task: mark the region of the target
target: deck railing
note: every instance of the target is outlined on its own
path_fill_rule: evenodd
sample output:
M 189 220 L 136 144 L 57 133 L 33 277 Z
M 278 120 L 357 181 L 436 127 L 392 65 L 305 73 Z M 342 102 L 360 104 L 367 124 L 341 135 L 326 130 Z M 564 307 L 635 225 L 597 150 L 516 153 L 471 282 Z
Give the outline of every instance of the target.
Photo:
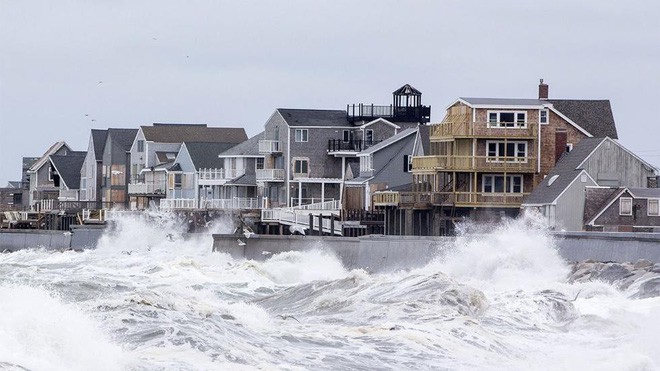
M 382 141 L 368 140 L 353 140 L 345 141 L 341 139 L 328 139 L 328 152 L 337 152 L 341 151 L 352 152 L 359 152 L 364 150 L 372 146 L 381 142 Z
M 166 188 L 166 184 L 165 180 L 160 182 L 133 183 L 129 183 L 128 188 L 128 194 L 148 194 L 165 195 Z
M 518 138 L 536 138 L 538 135 L 538 124 L 529 122 L 525 123 L 500 123 L 480 121 L 482 122 L 460 121 L 458 122 L 447 122 L 431 125 L 430 132 L 430 136 L 431 140 L 452 137 L 495 137 Z
M 532 172 L 536 171 L 536 157 L 488 156 L 447 156 L 437 155 L 435 156 L 417 156 L 413 157 L 413 172 L 423 172 L 443 170 L 465 171 L 524 172 Z
M 264 154 L 278 153 L 282 152 L 281 146 L 281 142 L 280 141 L 272 140 L 262 140 L 258 141 L 259 153 Z
M 374 206 L 413 206 L 450 205 L 466 207 L 519 207 L 523 199 L 530 193 L 497 193 L 475 192 L 378 192 L 373 194 L 372 201 Z
M 283 181 L 285 178 L 285 173 L 284 169 L 256 169 L 256 179 L 259 181 Z

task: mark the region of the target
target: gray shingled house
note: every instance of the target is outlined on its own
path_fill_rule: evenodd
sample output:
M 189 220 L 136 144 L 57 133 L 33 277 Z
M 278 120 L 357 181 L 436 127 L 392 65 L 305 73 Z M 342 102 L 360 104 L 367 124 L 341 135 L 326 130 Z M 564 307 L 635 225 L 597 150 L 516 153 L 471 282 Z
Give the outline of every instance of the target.
M 86 152 L 78 151 L 70 151 L 65 155 L 52 155 L 48 157 L 52 168 L 53 185 L 59 189 L 58 201 L 80 201 L 80 177 L 81 169 L 85 160 Z
M 166 197 L 166 190 L 173 189 L 175 178 L 169 185 L 168 171 L 175 171 L 174 162 L 183 142 L 214 143 L 226 143 L 237 144 L 248 140 L 244 128 L 220 127 L 209 127 L 205 124 L 167 124 L 155 123 L 151 126 L 140 126 L 130 149 L 130 182 L 128 188 L 132 208 L 144 209 L 149 206 L 150 201 L 160 202 L 159 200 Z
M 621 232 L 660 232 L 660 188 L 599 187 L 587 187 L 585 196 L 584 221 L 585 229 L 590 231 Z
M 48 209 L 53 207 L 53 200 L 57 200 L 59 196 L 59 187 L 54 184 L 53 170 L 49 158 L 52 155 L 65 155 L 71 152 L 71 148 L 63 141 L 55 142 L 36 162 L 34 162 L 28 171 L 29 181 L 29 206 L 34 209 Z
M 586 138 L 575 144 L 570 152 L 564 153 L 553 169 L 522 203 L 522 210 L 538 210 L 545 218 L 549 226 L 554 229 L 572 231 L 583 230 L 584 223 L 583 216 L 585 212 L 585 189 L 589 187 L 604 186 L 641 188 L 649 186 L 649 178 L 655 179 L 658 171 L 650 164 L 640 158 L 613 139 L 607 138 Z
M 103 180 L 102 173 L 103 151 L 109 130 L 101 129 L 92 129 L 90 135 L 87 152 L 80 174 L 80 200 L 85 201 L 99 201 L 97 207 L 100 208 L 102 197 L 102 182 Z
M 264 137 L 259 143 L 259 152 L 265 156 L 264 169 L 257 173 L 257 184 L 263 184 L 260 193 L 269 199 L 272 207 L 296 206 L 331 201 L 342 202 L 347 170 L 357 168 L 359 153 L 393 136 L 403 129 L 416 126 L 420 123 L 427 122 L 430 115 L 430 107 L 421 105 L 421 92 L 407 84 L 393 92 L 393 104 L 386 106 L 364 104 L 350 105 L 344 110 L 287 109 L 279 108 L 274 112 L 265 124 Z

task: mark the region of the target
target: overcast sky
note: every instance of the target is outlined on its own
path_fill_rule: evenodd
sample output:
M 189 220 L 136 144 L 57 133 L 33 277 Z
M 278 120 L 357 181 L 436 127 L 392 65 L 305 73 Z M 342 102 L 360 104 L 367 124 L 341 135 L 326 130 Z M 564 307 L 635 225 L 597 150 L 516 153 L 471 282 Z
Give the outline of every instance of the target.
M 0 0 L 0 186 L 20 178 L 21 156 L 40 156 L 51 144 L 62 139 L 76 150 L 86 150 L 91 128 L 132 127 L 158 122 L 206 123 L 215 126 L 243 126 L 250 137 L 259 132 L 276 107 L 344 109 L 347 103 L 390 104 L 392 92 L 407 82 L 423 92 L 423 103 L 432 106 L 432 122 L 441 121 L 446 107 L 459 96 L 537 98 L 539 77 L 550 85 L 550 98 L 610 99 L 621 143 L 650 162 L 660 166 L 660 3 L 656 1 L 335 1 L 154 1 L 66 0 L 58 1 Z

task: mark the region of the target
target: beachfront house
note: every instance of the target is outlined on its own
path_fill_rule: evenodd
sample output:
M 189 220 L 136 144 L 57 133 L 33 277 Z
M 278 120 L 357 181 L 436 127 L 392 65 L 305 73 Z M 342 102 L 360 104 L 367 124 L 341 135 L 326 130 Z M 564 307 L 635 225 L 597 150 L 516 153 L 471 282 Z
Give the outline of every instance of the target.
M 81 169 L 85 160 L 86 152 L 76 151 L 71 151 L 62 155 L 50 155 L 49 159 L 54 187 L 57 187 L 59 191 L 57 199 L 59 202 L 76 201 L 80 201 L 80 179 Z M 57 207 L 61 209 L 67 209 L 63 207 Z M 57 205 L 54 205 L 50 208 L 53 208 Z
M 29 181 L 29 206 L 34 209 L 51 209 L 55 200 L 59 197 L 59 184 L 57 187 L 54 182 L 54 170 L 49 159 L 50 155 L 66 155 L 72 150 L 63 140 L 55 143 L 35 162 L 31 166 L 28 171 Z
M 411 193 L 381 196 L 374 204 L 391 205 L 397 208 L 413 208 L 413 213 L 396 212 L 393 223 L 411 227 L 403 229 L 402 234 L 450 234 L 455 222 L 464 218 L 485 221 L 518 214 L 524 197 L 530 193 L 552 169 L 563 153 L 570 150 L 584 138 L 608 136 L 615 139 L 617 135 L 609 100 L 565 100 L 548 98 L 548 85 L 540 82 L 538 99 L 480 98 L 459 98 L 448 106 L 444 119 L 430 128 L 430 153 L 424 156 L 415 156 L 412 161 L 413 189 Z M 421 224 L 431 229 L 412 229 Z
M 157 206 L 161 199 L 165 198 L 169 189 L 176 190 L 175 184 L 168 184 L 168 174 L 175 174 L 178 169 L 174 166 L 174 162 L 183 142 L 229 143 L 237 144 L 247 140 L 247 136 L 243 128 L 218 127 L 209 127 L 205 124 L 162 124 L 156 123 L 151 126 L 140 126 L 130 149 L 130 180 L 128 188 L 131 208 L 143 209 L 148 207 L 152 201 Z
M 257 174 L 257 182 L 263 184 L 263 195 L 267 197 L 273 207 L 297 206 L 334 200 L 339 202 L 343 196 L 347 168 L 355 167 L 359 164 L 358 153 L 363 151 L 394 135 L 399 131 L 428 121 L 430 114 L 430 107 L 421 105 L 421 93 L 409 85 L 405 85 L 393 93 L 393 104 L 389 105 L 358 104 L 348 105 L 346 110 L 286 109 L 280 108 L 274 112 L 265 124 L 264 138 L 259 142 L 259 152 L 265 156 L 264 169 Z
M 587 187 L 585 193 L 584 222 L 585 229 L 589 231 L 620 232 L 660 232 L 660 188 L 605 187 Z
M 107 137 L 108 130 L 100 129 L 92 129 L 90 135 L 87 152 L 80 174 L 80 200 L 85 201 L 98 201 L 97 208 L 101 208 L 102 194 L 102 182 L 103 180 L 102 173 L 103 151 Z
M 536 210 L 543 215 L 549 227 L 556 230 L 579 231 L 584 229 L 584 214 L 594 215 L 595 211 L 587 211 L 601 205 L 586 205 L 590 198 L 585 196 L 587 189 L 595 187 L 628 187 L 637 189 L 652 186 L 658 172 L 654 166 L 640 158 L 613 139 L 607 138 L 586 138 L 577 143 L 570 152 L 564 154 L 553 169 L 522 203 L 522 210 Z M 597 191 L 593 197 L 597 196 L 604 191 Z

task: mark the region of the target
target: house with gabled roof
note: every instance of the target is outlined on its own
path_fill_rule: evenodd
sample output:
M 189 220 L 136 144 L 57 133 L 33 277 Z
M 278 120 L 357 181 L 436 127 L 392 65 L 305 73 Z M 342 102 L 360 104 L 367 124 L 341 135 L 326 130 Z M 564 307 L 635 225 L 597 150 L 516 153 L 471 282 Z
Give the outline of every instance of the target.
M 52 169 L 53 185 L 59 189 L 57 201 L 80 201 L 80 192 L 81 170 L 85 161 L 86 156 L 86 152 L 82 151 L 71 151 L 64 155 L 50 155 L 49 159 Z
M 584 224 L 586 230 L 591 231 L 618 232 L 660 232 L 660 188 L 605 187 L 587 187 L 585 191 Z
M 131 207 L 141 209 L 148 207 L 150 202 L 154 200 L 157 205 L 161 198 L 166 198 L 166 192 L 169 188 L 167 171 L 175 171 L 171 168 L 183 142 L 218 143 L 226 143 L 237 144 L 247 140 L 247 136 L 243 128 L 220 127 L 209 127 L 205 124 L 167 124 L 155 123 L 151 126 L 140 126 L 130 149 L 130 180 L 128 190 L 131 201 Z
M 415 199 L 415 209 L 428 209 L 433 224 L 442 224 L 447 226 L 444 233 L 449 233 L 454 221 L 467 217 L 474 220 L 499 218 L 504 215 L 513 216 L 518 214 L 523 200 L 544 178 L 553 168 L 561 156 L 586 138 L 616 137 L 616 129 L 609 100 L 569 100 L 548 98 L 548 85 L 541 80 L 538 99 L 482 98 L 459 98 L 450 105 L 442 122 L 431 126 L 430 138 L 431 146 L 430 155 L 413 157 L 413 193 L 405 197 Z
M 542 214 L 550 228 L 559 230 L 576 231 L 583 230 L 584 224 L 583 216 L 588 208 L 585 204 L 585 189 L 592 187 L 624 187 L 640 188 L 649 186 L 658 174 L 658 169 L 640 158 L 612 138 L 584 138 L 574 146 L 571 151 L 563 154 L 553 169 L 531 193 L 524 200 L 521 206 L 523 210 L 536 210 Z
M 86 156 L 80 174 L 80 200 L 87 201 L 99 201 L 98 207 L 100 208 L 100 203 L 102 199 L 102 183 L 103 179 L 102 174 L 103 151 L 109 130 L 103 129 L 92 129 L 90 135 Z
M 102 155 L 102 169 L 101 173 L 102 177 L 102 201 L 107 205 L 111 207 L 124 207 L 128 206 L 128 185 L 130 178 L 130 161 L 129 152 L 137 134 L 138 129 L 126 129 L 108 128 Z
M 372 194 L 377 191 L 383 191 L 391 189 L 412 189 L 412 177 L 410 171 L 410 160 L 413 155 L 424 155 L 423 147 L 414 145 L 421 139 L 419 130 L 427 126 L 420 125 L 414 128 L 408 128 L 358 153 L 359 163 L 358 172 L 354 173 L 355 169 L 350 171 L 353 177 L 347 177 L 343 203 L 343 209 L 355 209 L 370 210 L 372 206 Z
M 346 110 L 294 109 L 278 108 L 265 123 L 264 138 L 259 143 L 259 152 L 265 156 L 264 171 L 257 173 L 257 183 L 263 184 L 262 193 L 270 202 L 273 207 L 296 206 L 333 200 L 339 202 L 342 198 L 346 176 L 346 170 L 355 168 L 359 162 L 357 154 L 409 127 L 415 127 L 420 123 L 427 122 L 430 115 L 430 107 L 421 105 L 421 93 L 409 85 L 405 85 L 393 93 L 393 103 L 387 106 L 368 104 L 358 104 L 348 105 Z
M 29 181 L 29 206 L 34 207 L 39 204 L 43 200 L 56 200 L 59 196 L 59 186 L 54 185 L 54 170 L 49 159 L 50 155 L 66 155 L 72 150 L 63 140 L 55 143 L 35 162 L 30 167 L 28 171 Z

